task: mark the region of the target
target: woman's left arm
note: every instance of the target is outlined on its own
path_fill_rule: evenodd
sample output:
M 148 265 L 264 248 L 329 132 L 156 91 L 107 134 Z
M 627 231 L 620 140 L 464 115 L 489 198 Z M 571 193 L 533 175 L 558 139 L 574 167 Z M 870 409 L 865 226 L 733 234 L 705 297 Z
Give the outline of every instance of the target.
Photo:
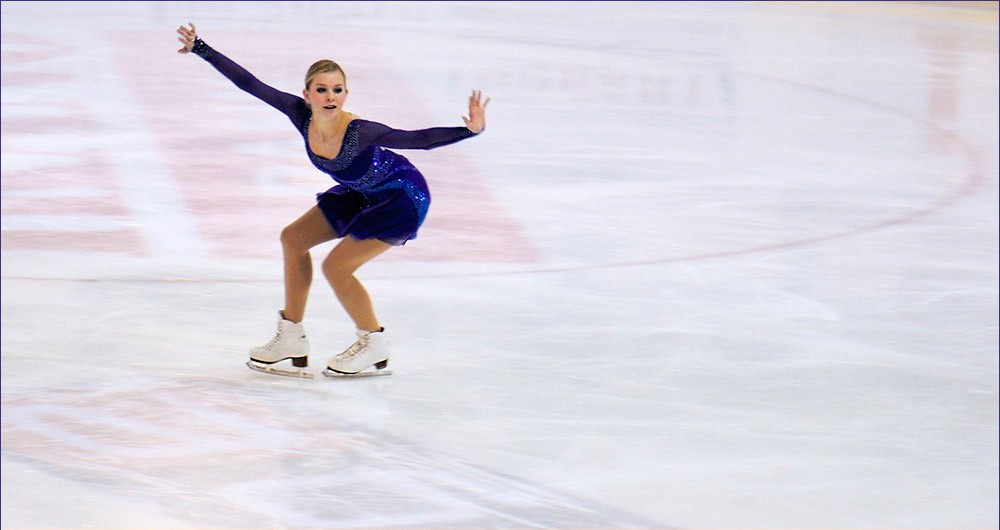
M 441 127 L 416 130 L 403 130 L 391 128 L 383 124 L 364 120 L 359 125 L 360 140 L 362 144 L 401 149 L 432 149 L 454 143 L 476 135 L 467 127 Z
M 483 101 L 481 91 L 475 90 L 469 98 L 469 115 L 462 117 L 466 127 L 440 127 L 409 131 L 405 130 L 394 129 L 380 123 L 363 121 L 361 133 L 363 143 L 391 148 L 408 149 L 431 149 L 451 144 L 474 136 L 482 132 L 485 128 L 485 110 L 490 98 Z

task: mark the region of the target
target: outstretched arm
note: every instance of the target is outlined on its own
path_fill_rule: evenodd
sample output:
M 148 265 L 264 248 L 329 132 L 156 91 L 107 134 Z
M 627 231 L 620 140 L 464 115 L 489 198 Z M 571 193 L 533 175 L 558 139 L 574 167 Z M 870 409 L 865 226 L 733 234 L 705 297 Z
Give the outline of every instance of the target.
M 178 39 L 183 45 L 177 51 L 182 54 L 193 53 L 203 58 L 238 87 L 286 114 L 297 124 L 297 118 L 304 108 L 304 101 L 300 97 L 280 91 L 262 82 L 246 70 L 221 53 L 213 49 L 197 36 L 197 31 L 194 23 L 189 23 L 189 27 L 181 26 L 177 29 Z
M 469 99 L 469 115 L 462 118 L 465 123 L 465 127 L 440 127 L 417 130 L 404 130 L 394 129 L 378 122 L 363 121 L 360 132 L 362 143 L 377 145 L 390 148 L 411 149 L 431 149 L 451 144 L 476 135 L 482 132 L 485 128 L 485 110 L 490 98 L 483 101 L 481 91 L 475 89 Z
M 469 128 L 460 126 L 454 127 L 441 127 L 418 130 L 403 130 L 391 128 L 381 123 L 361 120 L 359 126 L 360 142 L 365 145 L 376 145 L 389 148 L 408 149 L 431 149 L 451 144 L 476 135 Z

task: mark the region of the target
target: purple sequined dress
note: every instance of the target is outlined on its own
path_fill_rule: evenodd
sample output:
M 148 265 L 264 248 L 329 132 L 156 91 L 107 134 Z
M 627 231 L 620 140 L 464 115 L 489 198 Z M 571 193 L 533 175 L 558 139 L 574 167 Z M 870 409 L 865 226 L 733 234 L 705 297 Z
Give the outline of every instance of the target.
M 476 135 L 465 127 L 442 127 L 411 131 L 393 129 L 380 123 L 359 119 L 352 120 L 347 126 L 340 153 L 333 160 L 317 156 L 309 146 L 308 129 L 312 114 L 302 97 L 280 91 L 261 82 L 243 68 L 198 38 L 192 52 L 203 58 L 241 89 L 262 100 L 286 115 L 303 137 L 307 154 L 314 166 L 331 176 L 339 184 L 317 195 L 317 204 L 338 236 L 350 235 L 357 239 L 378 239 L 393 245 L 401 245 L 417 236 L 417 230 L 425 219 L 430 202 L 430 194 L 423 176 L 406 158 L 384 148 L 413 149 L 431 149 L 453 143 Z

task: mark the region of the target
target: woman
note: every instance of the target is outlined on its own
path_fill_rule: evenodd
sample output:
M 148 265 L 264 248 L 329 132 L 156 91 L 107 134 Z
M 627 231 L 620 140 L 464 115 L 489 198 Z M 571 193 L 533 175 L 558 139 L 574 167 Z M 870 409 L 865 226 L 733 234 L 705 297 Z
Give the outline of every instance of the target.
M 265 84 L 199 38 L 193 23 L 178 28 L 181 54 L 193 53 L 203 58 L 238 87 L 284 113 L 303 136 L 306 153 L 313 165 L 333 178 L 339 184 L 317 195 L 317 204 L 281 231 L 284 266 L 285 306 L 279 313 L 278 332 L 268 344 L 251 349 L 248 364 L 252 369 L 285 375 L 312 377 L 307 371 L 309 347 L 302 323 L 312 277 L 311 247 L 335 239 L 341 239 L 322 263 L 322 272 L 357 328 L 357 341 L 347 350 L 330 358 L 324 375 L 358 374 L 374 366 L 377 372 L 387 366 L 390 354 L 386 333 L 376 317 L 368 294 L 353 272 L 390 248 L 415 238 L 431 201 L 425 179 L 407 159 L 384 148 L 429 149 L 454 143 L 481 133 L 485 129 L 485 109 L 488 103 L 476 89 L 469 98 L 469 112 L 464 127 L 442 127 L 411 131 L 398 130 L 376 122 L 365 120 L 343 110 L 348 93 L 345 73 L 334 61 L 320 60 L 308 69 L 301 97 L 280 91 Z M 271 365 L 287 360 L 299 370 L 284 370 Z

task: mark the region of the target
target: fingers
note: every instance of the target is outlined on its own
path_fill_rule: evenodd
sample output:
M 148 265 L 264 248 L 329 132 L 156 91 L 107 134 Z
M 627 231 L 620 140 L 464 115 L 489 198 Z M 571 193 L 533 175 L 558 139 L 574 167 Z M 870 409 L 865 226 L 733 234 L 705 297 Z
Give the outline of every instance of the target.
M 187 53 L 191 51 L 194 45 L 194 42 L 197 37 L 197 31 L 196 27 L 193 23 L 189 22 L 188 27 L 182 26 L 178 27 L 177 32 L 178 36 L 178 41 L 184 44 L 182 48 L 178 49 L 178 53 Z
M 196 27 L 193 23 L 189 22 L 188 25 L 190 27 L 180 26 L 177 31 L 180 35 L 191 37 L 192 39 L 197 35 L 197 31 Z
M 193 23 L 189 23 L 189 27 L 182 26 L 178 27 L 177 32 L 181 37 L 181 38 L 193 40 L 197 33 L 196 29 Z
M 469 98 L 470 109 L 480 109 L 485 110 L 486 105 L 490 102 L 490 98 L 486 98 L 485 103 L 482 99 L 482 90 L 473 90 Z
M 477 134 L 483 131 L 485 127 L 485 109 L 491 98 L 483 99 L 482 91 L 478 90 L 473 90 L 469 97 L 469 111 L 468 116 L 463 116 L 462 119 L 468 129 Z

